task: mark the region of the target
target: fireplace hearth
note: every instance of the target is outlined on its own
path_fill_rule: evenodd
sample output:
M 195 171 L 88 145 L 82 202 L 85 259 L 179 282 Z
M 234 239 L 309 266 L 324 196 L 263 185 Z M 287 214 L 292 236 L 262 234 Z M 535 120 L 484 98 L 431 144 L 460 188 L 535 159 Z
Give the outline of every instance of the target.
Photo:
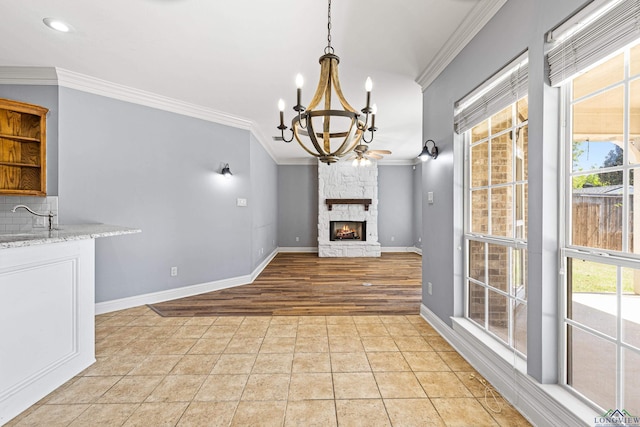
M 330 221 L 330 241 L 340 241 L 344 240 L 353 241 L 366 241 L 366 221 Z

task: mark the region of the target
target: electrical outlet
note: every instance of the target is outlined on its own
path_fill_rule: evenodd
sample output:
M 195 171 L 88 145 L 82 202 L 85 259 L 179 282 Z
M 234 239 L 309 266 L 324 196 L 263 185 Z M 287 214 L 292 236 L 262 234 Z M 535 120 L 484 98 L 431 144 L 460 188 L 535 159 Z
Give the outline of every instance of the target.
M 428 282 L 428 294 L 431 295 L 432 295 L 432 283 L 430 282 Z
M 393 241 L 395 241 L 395 237 L 393 236 L 391 236 L 390 240 Z
M 172 267 L 171 266 L 170 274 L 173 278 L 174 277 L 178 276 L 178 267 L 176 266 Z
M 295 238 L 296 242 L 299 242 L 300 238 L 296 236 Z

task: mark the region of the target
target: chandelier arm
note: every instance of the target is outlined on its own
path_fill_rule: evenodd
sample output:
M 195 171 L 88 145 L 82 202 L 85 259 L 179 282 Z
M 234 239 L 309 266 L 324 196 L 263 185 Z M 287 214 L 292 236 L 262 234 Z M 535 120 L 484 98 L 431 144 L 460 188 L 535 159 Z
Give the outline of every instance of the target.
M 366 139 L 366 131 L 365 133 L 363 129 L 363 134 L 362 139 L 364 142 L 368 144 L 372 142 L 374 138 L 374 132 L 372 128 L 369 128 L 370 134 L 371 136 L 369 140 Z
M 308 118 L 306 114 L 302 114 L 302 112 L 300 111 L 298 111 L 298 116 L 297 121 L 302 129 L 306 129 L 307 127 L 308 122 Z M 304 119 L 304 125 L 302 121 L 302 120 Z
M 323 97 L 326 86 L 328 81 L 330 77 L 330 62 L 326 57 L 320 61 L 321 65 L 321 70 L 320 77 L 316 91 L 312 99 L 307 107 L 307 111 L 315 109 L 320 102 Z
M 335 91 L 340 103 L 345 110 L 358 114 L 358 113 L 347 101 L 342 91 L 338 76 L 338 61 L 334 59 L 331 60 L 332 65 L 330 68 L 331 75 L 331 79 Z
M 284 129 L 281 129 L 281 135 L 282 139 L 285 143 L 289 143 L 293 141 L 294 137 L 294 132 L 292 128 L 291 132 L 291 137 L 288 139 L 285 138 L 284 133 Z

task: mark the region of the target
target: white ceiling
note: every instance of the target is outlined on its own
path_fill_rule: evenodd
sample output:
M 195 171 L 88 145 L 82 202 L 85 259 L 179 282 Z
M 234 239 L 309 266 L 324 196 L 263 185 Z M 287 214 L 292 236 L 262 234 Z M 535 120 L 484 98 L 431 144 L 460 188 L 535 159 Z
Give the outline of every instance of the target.
M 217 111 L 250 121 L 257 137 L 279 163 L 302 163 L 310 158 L 295 142 L 289 144 L 271 139 L 279 134 L 277 100 L 282 97 L 290 107 L 295 101 L 295 74 L 302 73 L 305 78 L 302 104 L 308 104 L 319 79 L 319 58 L 324 52 L 327 40 L 327 0 L 228 0 L 111 0 L 103 2 L 71 0 L 3 0 L 0 6 L 2 17 L 0 67 L 56 67 Z M 422 97 L 421 92 L 506 0 L 332 0 L 332 44 L 340 60 L 340 80 L 347 100 L 358 110 L 365 104 L 364 80 L 370 75 L 373 80 L 372 102 L 378 105 L 376 124 L 379 129 L 370 148 L 392 150 L 384 161 L 405 161 L 416 158 L 422 143 Z M 73 26 L 73 33 L 61 33 L 51 30 L 41 22 L 46 17 L 60 18 Z M 286 117 L 290 120 L 293 112 L 287 107 Z

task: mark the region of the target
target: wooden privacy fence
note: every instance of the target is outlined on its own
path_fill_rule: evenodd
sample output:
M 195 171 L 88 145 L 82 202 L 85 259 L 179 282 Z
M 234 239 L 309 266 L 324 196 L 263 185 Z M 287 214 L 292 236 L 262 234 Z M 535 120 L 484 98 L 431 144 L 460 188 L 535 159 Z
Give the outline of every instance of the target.
M 574 194 L 572 208 L 572 228 L 573 232 L 572 240 L 574 245 L 621 251 L 623 234 L 623 195 L 594 195 Z M 630 209 L 629 216 L 629 234 L 630 238 L 629 247 L 633 249 L 633 195 L 629 195 L 629 202 Z

